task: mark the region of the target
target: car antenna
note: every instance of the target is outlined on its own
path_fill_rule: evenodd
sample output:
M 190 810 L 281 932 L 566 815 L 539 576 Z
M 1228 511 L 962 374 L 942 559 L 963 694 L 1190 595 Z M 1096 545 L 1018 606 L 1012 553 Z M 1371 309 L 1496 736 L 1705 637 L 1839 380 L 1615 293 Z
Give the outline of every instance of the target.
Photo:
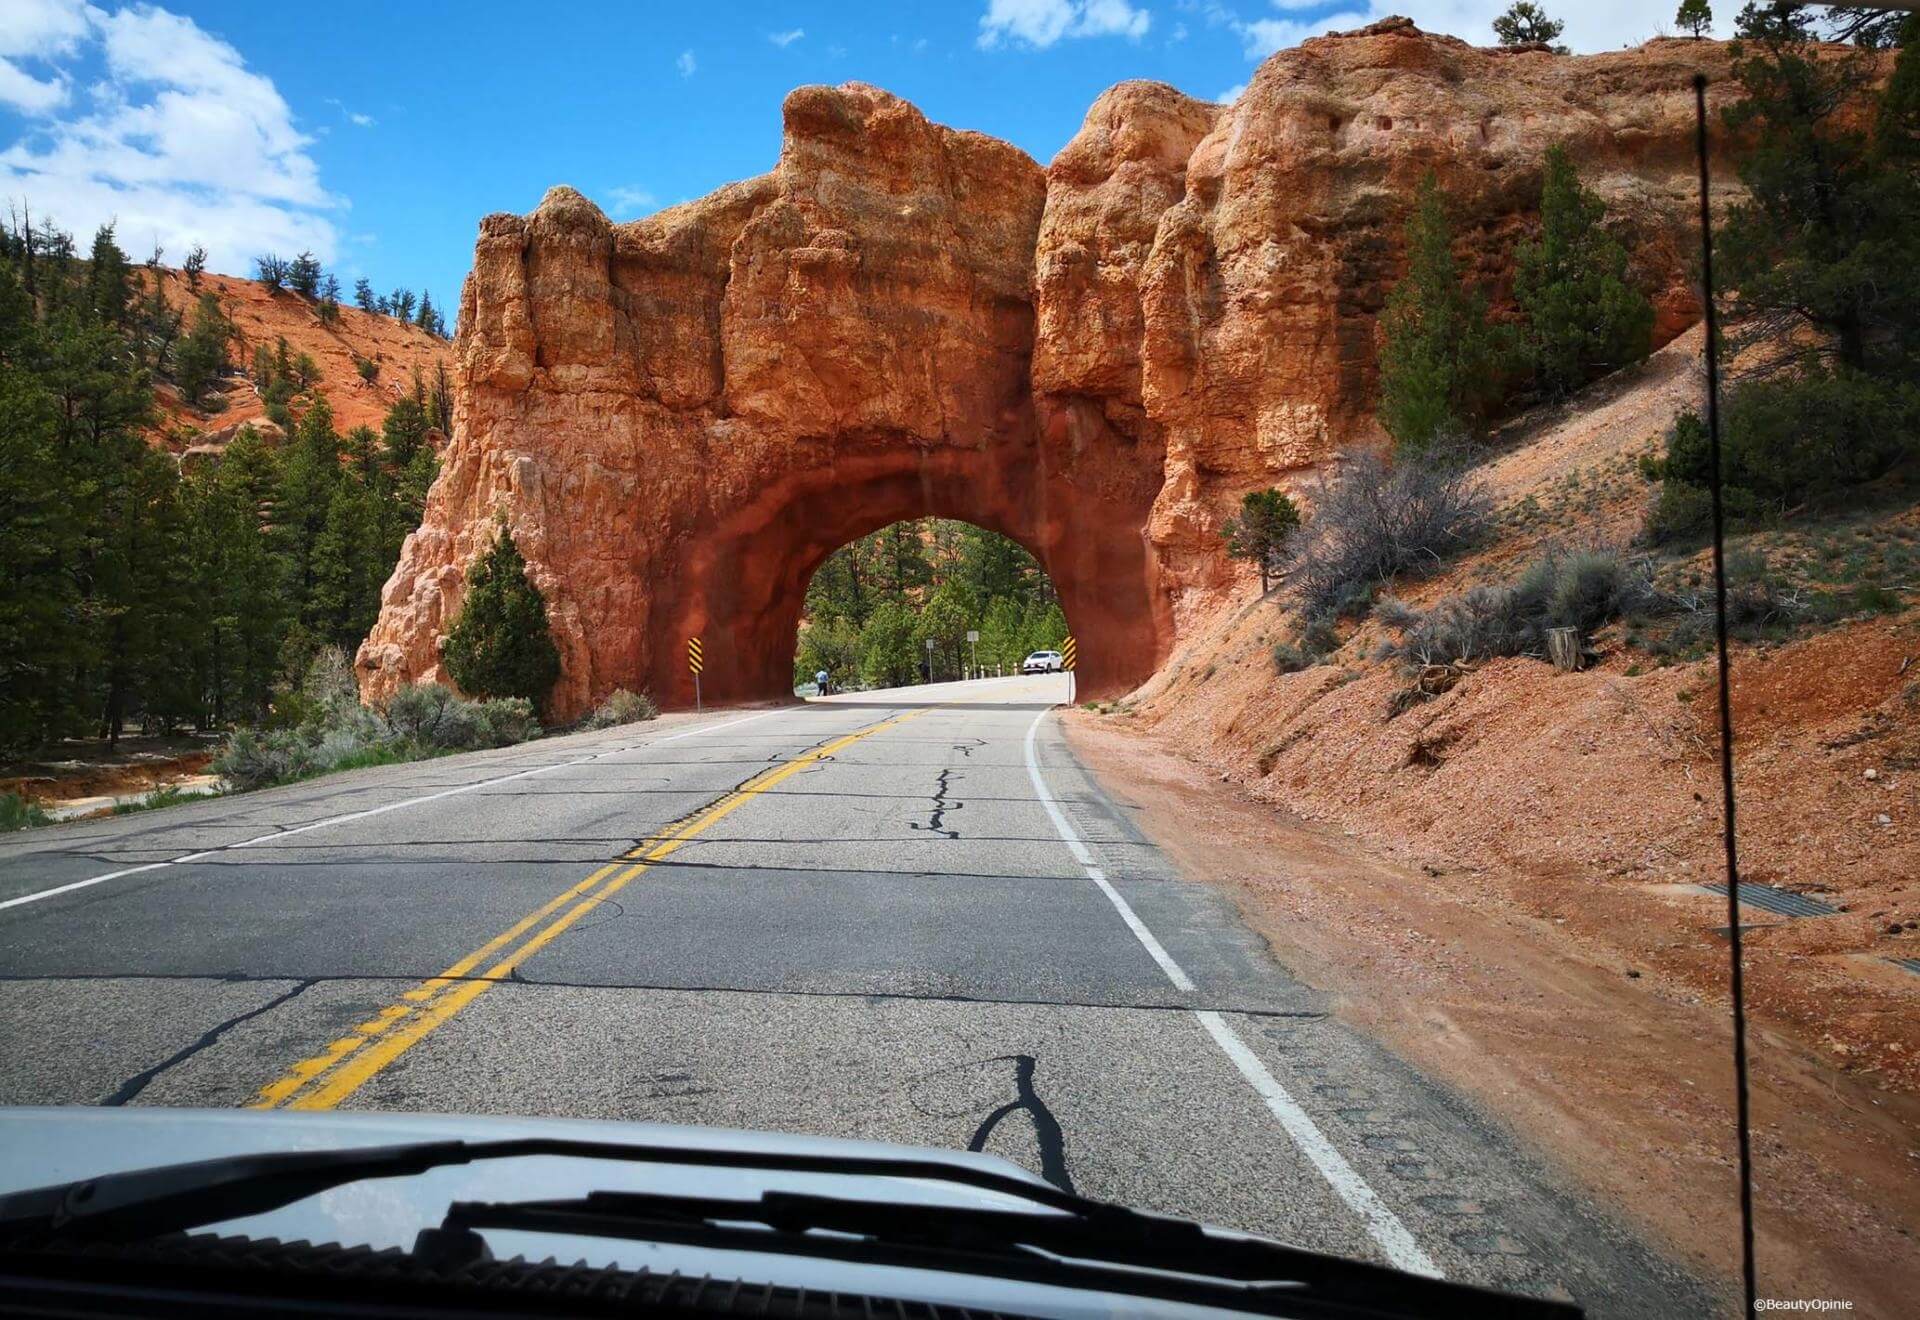
M 1729 941 L 1738 1156 L 1738 1184 L 1745 1314 L 1755 1314 L 1757 1298 L 1749 1089 L 1743 975 L 1742 929 L 1740 923 L 1726 582 L 1722 458 L 1719 419 L 1718 333 L 1712 265 L 1712 238 L 1706 108 L 1707 76 L 1694 74 L 1702 278 L 1704 295 L 1706 398 L 1712 526 L 1712 560 L 1714 581 L 1720 762 Z

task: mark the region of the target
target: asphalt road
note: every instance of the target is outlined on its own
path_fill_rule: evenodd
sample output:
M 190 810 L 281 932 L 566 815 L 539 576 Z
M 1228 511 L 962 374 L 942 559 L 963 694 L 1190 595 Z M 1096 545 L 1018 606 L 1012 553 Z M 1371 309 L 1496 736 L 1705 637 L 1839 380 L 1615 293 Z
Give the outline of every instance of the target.
M 1701 1315 L 1711 1300 L 1604 1212 L 1574 1196 L 1501 1129 L 1326 1013 L 1322 998 L 1286 973 L 1204 878 L 1178 876 L 1069 753 L 1048 710 L 1065 692 L 1062 677 L 952 684 L 649 723 L 12 836 L 0 843 L 0 1103 L 331 1107 L 605 1117 L 771 1129 L 994 1151 L 1080 1192 L 1470 1281 L 1576 1298 L 1600 1315 Z

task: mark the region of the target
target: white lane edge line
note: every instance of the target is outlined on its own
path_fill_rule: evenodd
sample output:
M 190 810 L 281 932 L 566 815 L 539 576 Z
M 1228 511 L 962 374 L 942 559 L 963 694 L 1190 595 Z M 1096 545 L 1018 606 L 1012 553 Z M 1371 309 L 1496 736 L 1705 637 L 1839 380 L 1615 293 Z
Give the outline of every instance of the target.
M 1445 1274 L 1419 1245 L 1405 1225 L 1379 1197 L 1226 1021 L 1214 1010 L 1198 1010 L 1193 1014 L 1259 1095 L 1293 1141 L 1345 1203 L 1359 1215 L 1370 1234 L 1396 1268 L 1439 1279 Z
M 1193 1015 L 1263 1101 L 1295 1145 L 1356 1215 L 1393 1267 L 1439 1279 L 1446 1276 L 1395 1213 L 1388 1207 L 1217 1011 L 1196 1009 Z M 1063 841 L 1176 988 L 1191 992 L 1196 986 L 1105 876 L 1066 818 L 1040 772 L 1036 752 L 1036 731 L 1049 712 L 1042 710 L 1030 725 L 1025 740 L 1025 760 L 1035 791 Z
M 1093 882 L 1101 889 L 1140 943 L 1176 987 L 1183 991 L 1192 991 L 1197 987 L 1093 862 L 1093 857 L 1065 817 L 1039 770 L 1035 742 L 1038 726 L 1047 713 L 1043 710 L 1030 725 L 1025 740 L 1025 759 L 1030 778 L 1038 797 L 1050 816 L 1057 831 Z
M 583 757 L 521 771 L 322 820 L 158 862 L 120 869 L 0 902 L 1 911 L 120 878 L 198 860 L 223 852 L 244 848 L 451 797 L 471 791 L 582 764 L 624 752 L 642 750 L 695 735 L 717 732 L 786 712 L 773 710 L 723 724 L 706 726 L 646 742 L 592 753 Z

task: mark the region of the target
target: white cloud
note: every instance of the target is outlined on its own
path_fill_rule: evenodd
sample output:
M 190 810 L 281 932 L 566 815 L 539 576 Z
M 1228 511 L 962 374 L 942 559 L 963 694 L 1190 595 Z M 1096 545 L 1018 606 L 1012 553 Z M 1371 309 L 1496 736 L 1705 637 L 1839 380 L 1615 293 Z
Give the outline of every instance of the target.
M 611 214 L 616 217 L 630 216 L 656 209 L 658 204 L 655 195 L 646 189 L 634 186 L 615 186 L 607 190 L 607 196 L 611 204 Z
M 0 197 L 30 204 L 35 212 L 74 230 L 81 241 L 97 225 L 116 220 L 123 245 L 136 252 L 157 241 L 176 254 L 203 242 L 216 269 L 242 272 L 257 252 L 312 250 L 323 262 L 333 259 L 340 239 L 330 214 L 345 204 L 324 189 L 305 134 L 271 80 L 248 69 L 237 50 L 179 15 L 149 5 L 115 11 L 37 1 L 25 5 L 32 31 L 10 22 L 19 0 L 9 0 L 10 17 L 0 51 L 47 61 L 56 79 L 71 83 L 72 71 L 60 64 L 97 54 L 105 72 L 68 115 L 44 113 L 31 130 L 0 153 Z M 80 27 L 60 24 L 78 14 Z
M 1125 0 L 989 0 L 986 13 L 982 16 L 977 44 L 983 49 L 995 49 L 1007 41 L 1034 48 L 1047 48 L 1063 38 L 1122 36 L 1135 41 L 1145 35 L 1151 24 L 1151 14 Z
M 1353 29 L 1395 14 L 1409 16 L 1422 30 L 1453 35 L 1476 45 L 1494 46 L 1493 19 L 1508 8 L 1510 0 L 1354 0 L 1333 14 L 1307 19 L 1298 16 L 1322 8 L 1315 0 L 1270 0 L 1263 16 L 1247 17 L 1215 0 L 1189 0 L 1180 7 L 1203 15 L 1210 25 L 1227 25 L 1241 37 L 1248 59 L 1258 59 L 1326 32 Z M 1548 6 L 1552 16 L 1566 20 L 1561 42 L 1576 52 L 1595 52 L 1639 44 L 1672 27 L 1673 0 L 1616 0 L 1608 5 Z M 1729 16 L 1716 23 L 1716 35 L 1730 35 L 1733 4 L 1723 6 Z
M 338 109 L 347 121 L 359 127 L 374 127 L 378 122 L 372 115 L 361 112 L 350 110 L 343 102 L 336 98 L 328 97 L 326 103 Z M 317 132 L 324 133 L 326 129 L 321 129 Z
M 1258 59 L 1317 35 L 1362 26 L 1372 20 L 1367 3 L 1358 3 L 1334 13 L 1308 20 L 1289 17 L 1259 18 L 1249 21 L 1231 20 L 1230 25 L 1241 36 L 1248 58 Z M 1275 0 L 1272 7 L 1284 14 L 1310 7 L 1306 5 L 1288 5 Z M 1407 8 L 1407 0 L 1400 0 L 1396 13 Z
M 1246 89 L 1246 83 L 1240 83 L 1221 92 L 1213 99 L 1220 104 L 1230 104 L 1236 101 Z
M 693 51 L 689 49 L 680 53 L 675 62 L 676 67 L 683 78 L 691 78 L 697 70 L 697 62 Z
M 767 38 L 771 43 L 783 48 L 788 47 L 805 36 L 804 29 L 796 28 L 787 31 L 768 33 Z
M 44 64 L 70 54 L 89 31 L 89 19 L 83 0 L 8 0 L 5 23 L 0 25 L 0 105 L 8 105 L 28 115 L 43 115 L 65 104 L 70 94 L 70 80 L 65 72 L 53 68 L 38 77 L 21 66 L 24 60 Z

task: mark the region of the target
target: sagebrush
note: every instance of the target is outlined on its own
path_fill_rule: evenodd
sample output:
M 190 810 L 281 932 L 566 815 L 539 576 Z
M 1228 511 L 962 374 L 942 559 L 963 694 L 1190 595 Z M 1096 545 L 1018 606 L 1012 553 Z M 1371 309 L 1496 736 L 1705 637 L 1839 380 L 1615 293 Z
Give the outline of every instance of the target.
M 1285 570 L 1295 601 L 1307 616 L 1332 616 L 1365 606 L 1379 588 L 1402 574 L 1429 574 L 1483 538 L 1490 525 L 1492 500 L 1483 483 L 1455 451 L 1446 450 L 1388 460 L 1371 452 L 1354 455 L 1334 474 L 1322 477 L 1314 492 L 1312 517 L 1291 540 Z

